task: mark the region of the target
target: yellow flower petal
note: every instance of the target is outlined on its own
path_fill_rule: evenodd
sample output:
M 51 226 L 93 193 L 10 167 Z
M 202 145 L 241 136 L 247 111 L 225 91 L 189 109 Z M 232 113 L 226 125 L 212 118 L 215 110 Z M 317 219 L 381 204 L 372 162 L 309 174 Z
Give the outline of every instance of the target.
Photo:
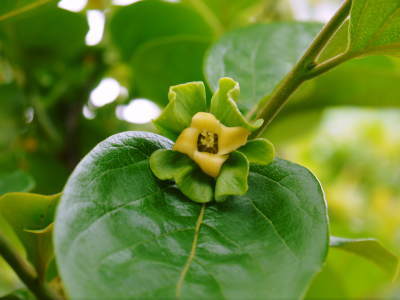
M 193 156 L 193 160 L 197 163 L 204 173 L 214 178 L 218 176 L 220 172 L 220 170 L 223 164 L 227 159 L 229 155 L 221 155 L 213 154 L 205 152 L 200 152 L 196 151 Z
M 173 145 L 173 150 L 180 152 L 187 155 L 193 159 L 193 155 L 196 150 L 197 152 L 197 141 L 199 133 L 199 130 L 195 128 L 185 128 L 179 136 L 174 146 Z
M 220 122 L 215 118 L 215 116 L 209 113 L 201 112 L 199 112 L 194 115 L 192 119 L 191 126 L 193 128 L 195 128 L 201 131 L 204 130 L 218 134 L 220 133 L 221 127 L 222 126 Z
M 218 176 L 223 163 L 227 160 L 228 154 L 234 151 L 241 146 L 245 144 L 250 133 L 247 129 L 240 127 L 227 127 L 221 124 L 212 114 L 204 112 L 199 112 L 193 116 L 190 128 L 186 128 L 179 136 L 173 148 L 175 150 L 187 155 L 197 163 L 203 172 L 214 178 Z
M 219 134 L 219 148 L 218 155 L 224 155 L 234 151 L 247 142 L 247 139 L 250 133 L 247 129 L 240 127 L 227 127 L 222 125 L 220 136 Z

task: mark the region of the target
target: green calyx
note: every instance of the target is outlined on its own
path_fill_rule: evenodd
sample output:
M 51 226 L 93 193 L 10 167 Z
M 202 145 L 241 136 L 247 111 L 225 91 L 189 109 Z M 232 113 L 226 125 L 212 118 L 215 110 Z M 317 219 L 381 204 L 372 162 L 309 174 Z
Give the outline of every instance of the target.
M 226 126 L 233 127 L 238 126 L 246 129 L 252 132 L 259 128 L 264 121 L 260 119 L 252 123 L 248 122 L 241 113 L 236 104 L 240 91 L 239 84 L 230 78 L 224 77 L 219 80 L 219 87 L 212 97 L 210 105 L 207 104 L 204 82 L 191 82 L 170 87 L 168 97 L 170 101 L 160 116 L 153 122 L 160 132 L 165 136 L 173 140 L 177 138 L 184 129 L 190 126 L 193 116 L 199 112 L 209 112 L 215 116 L 220 122 Z
M 181 192 L 194 202 L 205 203 L 213 201 L 222 202 L 231 196 L 246 194 L 248 187 L 248 177 L 250 163 L 254 163 L 266 165 L 274 160 L 274 146 L 264 138 L 251 140 L 224 156 L 225 160 L 217 176 L 212 177 L 206 174 L 193 159 L 193 157 L 177 151 L 166 149 L 157 150 L 150 156 L 150 167 L 155 176 L 161 180 L 169 180 L 174 181 Z M 219 82 L 219 88 L 212 97 L 208 107 L 206 98 L 205 87 L 202 82 L 192 82 L 171 87 L 169 93 L 169 103 L 161 115 L 153 122 L 161 133 L 171 139 L 176 141 L 183 131 L 191 126 L 193 116 L 200 112 L 206 112 L 212 114 L 223 126 L 247 129 L 248 134 L 262 126 L 263 120 L 252 122 L 247 121 L 236 105 L 239 95 L 239 84 L 230 78 L 221 78 Z

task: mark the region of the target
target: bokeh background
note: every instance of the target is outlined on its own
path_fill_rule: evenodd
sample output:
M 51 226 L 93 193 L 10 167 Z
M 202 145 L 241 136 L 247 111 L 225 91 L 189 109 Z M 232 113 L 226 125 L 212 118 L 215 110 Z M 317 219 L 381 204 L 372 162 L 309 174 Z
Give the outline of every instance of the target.
M 67 0 L 57 1 L 41 0 L 39 6 L 16 16 L 6 16 L 10 7 L 22 7 L 31 0 L 0 0 L 0 194 L 20 189 L 45 194 L 60 193 L 70 173 L 82 157 L 100 141 L 115 133 L 128 130 L 155 130 L 151 123 L 167 101 L 167 92 L 170 85 L 196 80 L 203 80 L 203 63 L 209 46 L 227 32 L 253 23 L 296 20 L 326 23 L 342 1 L 328 0 L 189 0 L 174 1 L 148 0 Z M 400 103 L 400 58 L 377 56 L 351 61 L 320 77 L 305 84 L 293 97 L 290 104 L 274 122 L 266 134 L 276 146 L 281 157 L 301 164 L 312 170 L 320 180 L 327 196 L 332 235 L 357 238 L 370 237 L 379 239 L 385 246 L 396 254 L 400 254 Z M 306 297 L 312 299 L 335 298 L 400 298 L 399 282 L 394 280 L 381 269 L 365 259 L 333 249 L 321 274 L 316 277 Z M 0 260 L 0 297 L 21 284 L 1 260 Z

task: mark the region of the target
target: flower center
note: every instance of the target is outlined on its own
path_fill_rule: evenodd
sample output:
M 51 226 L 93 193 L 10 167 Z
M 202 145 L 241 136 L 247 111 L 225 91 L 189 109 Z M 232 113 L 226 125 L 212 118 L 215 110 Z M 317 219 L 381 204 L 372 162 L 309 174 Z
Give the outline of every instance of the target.
M 218 135 L 212 132 L 210 132 L 206 130 L 202 130 L 199 135 L 198 138 L 197 143 L 197 147 L 199 152 L 206 152 L 215 154 L 218 153 Z

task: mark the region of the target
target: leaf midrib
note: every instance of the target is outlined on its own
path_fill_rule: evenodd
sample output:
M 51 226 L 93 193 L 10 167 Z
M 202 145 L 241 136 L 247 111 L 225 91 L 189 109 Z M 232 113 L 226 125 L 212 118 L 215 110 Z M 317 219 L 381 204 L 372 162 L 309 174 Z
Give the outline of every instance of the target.
M 205 210 L 206 204 L 202 204 L 202 206 L 196 223 L 194 237 L 192 243 L 192 245 L 191 250 L 184 266 L 180 274 L 176 287 L 176 299 L 180 299 L 182 289 L 186 275 L 189 270 L 195 256 L 197 247 L 200 230 L 203 221 Z

